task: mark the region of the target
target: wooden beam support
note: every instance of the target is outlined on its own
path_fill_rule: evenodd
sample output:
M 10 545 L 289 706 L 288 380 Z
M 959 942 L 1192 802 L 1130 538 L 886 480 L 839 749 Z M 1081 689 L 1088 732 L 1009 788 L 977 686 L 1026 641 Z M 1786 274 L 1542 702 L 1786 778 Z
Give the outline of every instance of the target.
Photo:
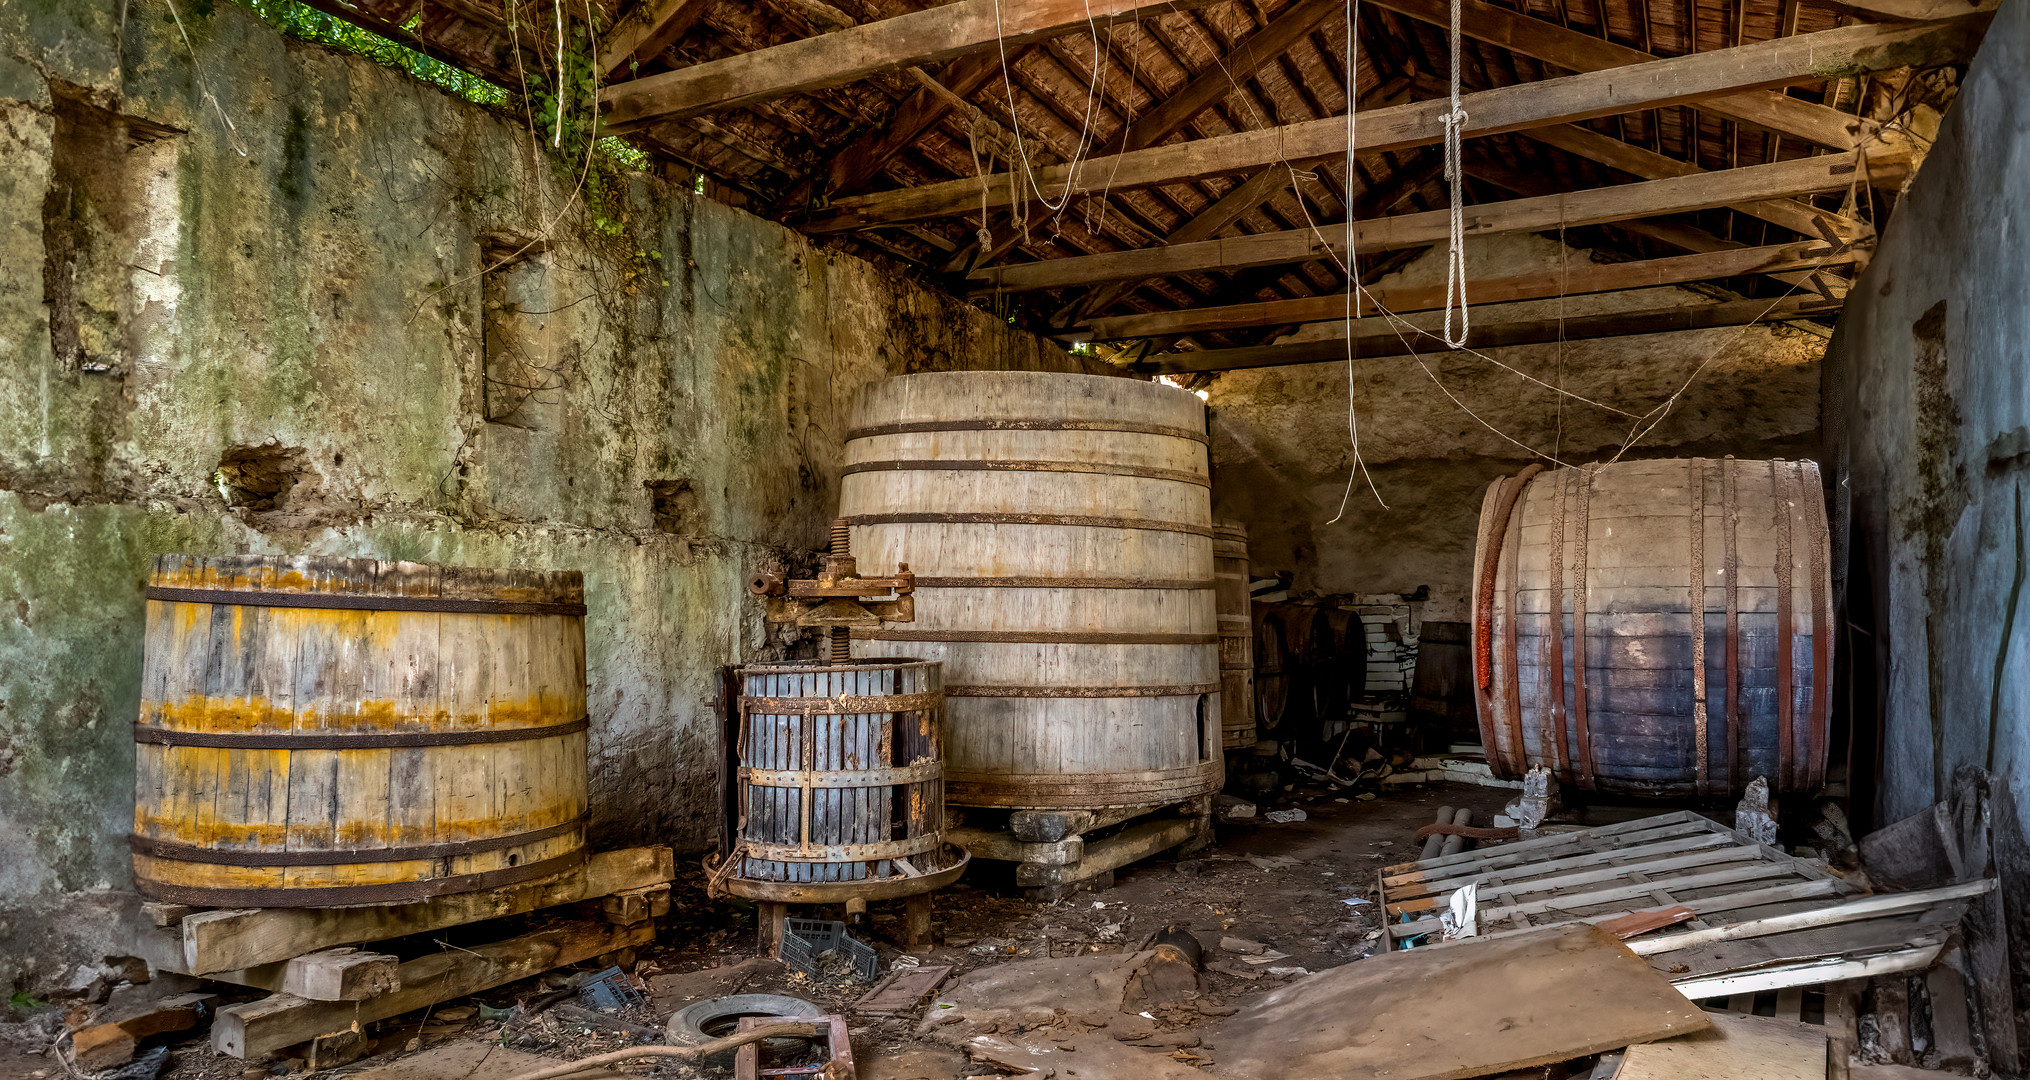
M 982 88 L 1001 71 L 1001 57 L 997 51 L 966 56 L 953 61 L 933 76 L 949 96 L 923 86 L 897 106 L 887 123 L 867 132 L 833 156 L 824 168 L 822 196 L 828 198 L 859 190 L 879 175 L 887 162 L 942 121 L 955 107 L 950 97 L 965 98 Z M 814 191 L 807 181 L 777 204 L 782 211 L 794 210 L 809 202 Z M 1008 61 L 1013 64 L 1020 56 L 1011 53 Z
M 1527 274 L 1468 282 L 1473 304 L 1492 304 L 1663 286 L 1784 270 L 1809 270 L 1855 262 L 1863 256 L 1855 250 L 1815 257 L 1807 253 L 1827 250 L 1827 244 L 1802 242 L 1631 262 L 1597 263 L 1582 260 L 1570 268 L 1550 267 Z M 1135 314 L 1094 319 L 1088 326 L 1093 340 L 1105 341 L 1300 324 L 1342 319 L 1345 312 L 1345 293 L 1204 309 Z M 1446 301 L 1443 285 L 1388 287 L 1368 290 L 1374 302 L 1397 314 L 1441 309 Z
M 635 65 L 650 61 L 687 33 L 699 21 L 716 0 L 640 0 L 628 15 L 615 25 L 602 42 L 597 61 L 600 71 L 609 77 L 629 71 Z
M 1999 6 L 2000 0 L 1807 0 L 1817 6 L 1872 19 L 1885 19 L 1903 21 L 1926 21 L 1952 18 L 1972 13 L 1993 11 Z
M 1487 43 L 1570 71 L 1587 72 L 1653 62 L 1658 59 L 1649 53 L 1479 0 L 1461 0 L 1461 33 Z M 1710 97 L 1696 103 L 1700 110 L 1800 138 L 1836 150 L 1853 150 L 1861 134 L 1876 127 L 1873 123 L 1828 107 L 1766 90 Z M 1451 0 L 1368 0 L 1375 5 L 1421 21 L 1450 27 Z
M 856 81 L 874 74 L 933 62 L 979 50 L 1009 47 L 1099 25 L 1131 20 L 1147 9 L 1174 10 L 1173 0 L 1031 0 L 1018 4 L 995 0 L 961 1 L 609 86 L 600 95 L 605 128 L 622 132 L 654 122 L 708 114 Z
M 1478 350 L 1554 342 L 1675 332 L 1788 320 L 1837 312 L 1840 308 L 1817 297 L 1791 297 L 1776 301 L 1750 300 L 1557 319 L 1538 318 L 1490 323 L 1491 312 L 1477 312 L 1468 347 Z M 1134 366 L 1136 372 L 1154 375 L 1171 375 L 1326 362 L 1344 362 L 1347 352 L 1347 338 L 1340 338 L 1230 349 L 1169 354 Z M 1440 338 L 1400 329 L 1385 317 L 1372 317 L 1355 322 L 1353 340 L 1356 358 L 1448 353 Z
M 1745 200 L 1845 189 L 1852 182 L 1859 153 L 1798 159 L 1713 173 L 1577 191 L 1466 207 L 1465 227 L 1468 237 L 1608 223 L 1722 206 Z M 983 288 L 1005 292 L 1307 261 L 1344 250 L 1344 229 L 1335 226 L 1270 233 L 981 269 L 969 276 Z M 1449 210 L 1368 219 L 1357 223 L 1355 245 L 1363 253 L 1436 243 L 1449 237 Z M 1906 162 L 1868 160 L 1870 169 L 1891 170 L 1908 166 Z
M 1231 50 L 1133 122 L 1097 150 L 1096 154 L 1107 155 L 1152 146 L 1183 129 L 1193 118 L 1235 92 L 1235 87 L 1289 50 L 1325 20 L 1344 11 L 1345 0 L 1297 0 L 1267 24 L 1235 44 Z
M 1744 46 L 1478 92 L 1465 98 L 1467 136 L 1482 136 L 1702 100 L 1713 96 L 1821 79 L 1831 70 L 1854 75 L 1884 68 L 1964 60 L 1975 50 L 1987 21 L 1986 15 L 1942 23 L 1911 26 L 1852 26 Z M 1067 186 L 1117 191 L 1255 170 L 1284 161 L 1330 158 L 1346 152 L 1346 118 L 1329 118 L 1094 158 L 1079 164 L 1076 179 L 1069 164 L 1033 169 L 1034 185 L 1053 198 Z M 1004 206 L 1034 199 L 1034 190 L 1013 173 L 1002 173 L 838 200 L 830 211 L 801 225 L 807 233 L 834 233 L 978 211 L 985 186 L 990 203 Z M 1357 140 L 1361 151 L 1397 150 L 1440 142 L 1446 101 L 1425 101 L 1367 111 L 1358 119 Z

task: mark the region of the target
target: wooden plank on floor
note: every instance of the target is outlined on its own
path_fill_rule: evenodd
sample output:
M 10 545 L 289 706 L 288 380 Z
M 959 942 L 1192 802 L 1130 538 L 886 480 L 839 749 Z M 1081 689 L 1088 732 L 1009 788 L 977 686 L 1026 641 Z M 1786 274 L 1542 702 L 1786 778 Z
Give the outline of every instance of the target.
M 1827 1038 L 1825 1028 L 1789 1019 L 1715 1013 L 1710 1030 L 1629 1047 L 1614 1080 L 1823 1080 L 1826 1074 Z

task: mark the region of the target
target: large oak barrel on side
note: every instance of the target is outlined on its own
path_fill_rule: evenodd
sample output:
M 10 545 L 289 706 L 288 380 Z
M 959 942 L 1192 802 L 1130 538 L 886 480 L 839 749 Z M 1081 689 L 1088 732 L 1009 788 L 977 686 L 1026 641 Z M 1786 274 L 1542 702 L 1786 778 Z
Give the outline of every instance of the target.
M 138 891 L 157 900 L 212 906 L 312 907 L 397 902 L 530 880 L 572 869 L 584 861 L 587 737 L 583 586 L 580 573 L 468 568 L 355 559 L 234 557 L 209 559 L 159 556 L 147 592 L 145 655 L 137 744 L 134 870 Z
M 840 502 L 861 566 L 909 565 L 915 574 L 915 622 L 855 633 L 855 649 L 943 661 L 949 729 L 946 799 L 957 805 L 1020 808 L 1086 808 L 1167 804 L 1215 791 L 1221 782 L 1220 683 L 1204 409 L 1195 395 L 1166 385 L 1109 377 L 1027 372 L 951 372 L 891 378 L 863 389 L 853 409 Z
M 762 883 L 840 883 L 839 894 L 875 899 L 929 891 L 956 876 L 941 873 L 957 862 L 945 846 L 943 723 L 944 696 L 937 662 L 870 659 L 842 666 L 811 661 L 753 665 L 741 669 L 738 792 L 741 811 L 741 866 L 726 884 L 731 893 L 785 901 L 797 895 Z M 807 890 L 799 899 L 816 901 L 823 890 Z
M 1267 605 L 1252 605 L 1255 712 L 1258 738 L 1270 737 L 1276 733 L 1285 715 L 1289 682 L 1282 613 L 1280 609 Z
M 1731 796 L 1761 775 L 1778 791 L 1807 792 L 1822 786 L 1828 746 L 1828 684 L 1832 644 L 1828 525 L 1815 463 L 1728 459 L 1638 461 L 1560 469 L 1496 481 L 1485 497 L 1476 562 L 1473 634 L 1477 710 L 1489 759 L 1498 775 L 1515 779 L 1529 766 L 1546 765 L 1565 783 L 1616 794 Z
M 1222 689 L 1221 696 L 1223 746 L 1229 749 L 1249 747 L 1256 742 L 1254 635 L 1248 577 L 1247 531 L 1243 523 L 1231 521 L 1214 522 L 1213 544 L 1214 570 Z

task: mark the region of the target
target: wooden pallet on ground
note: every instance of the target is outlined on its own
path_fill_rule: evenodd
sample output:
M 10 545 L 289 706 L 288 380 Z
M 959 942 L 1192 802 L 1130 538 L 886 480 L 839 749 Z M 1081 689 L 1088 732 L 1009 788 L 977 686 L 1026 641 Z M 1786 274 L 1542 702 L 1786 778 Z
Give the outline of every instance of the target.
M 583 866 L 538 881 L 387 906 L 202 910 L 153 904 L 148 911 L 157 926 L 144 945 L 156 969 L 274 991 L 269 997 L 220 1009 L 212 1027 L 214 1049 L 237 1057 L 258 1057 L 298 1044 L 326 1045 L 329 1036 L 360 1032 L 366 1024 L 653 941 L 655 916 L 667 913 L 675 860 L 669 847 L 649 846 L 591 855 Z M 569 906 L 543 927 L 472 948 L 456 948 L 406 961 L 359 945 Z
M 947 836 L 977 858 L 1015 863 L 1015 880 L 1031 899 L 1044 902 L 1062 899 L 1078 891 L 1111 887 L 1116 869 L 1175 847 L 1185 854 L 1204 848 L 1212 841 L 1212 800 L 1209 795 L 1174 804 L 1082 810 L 1018 810 L 988 825 L 980 811 L 981 822 L 950 829 Z

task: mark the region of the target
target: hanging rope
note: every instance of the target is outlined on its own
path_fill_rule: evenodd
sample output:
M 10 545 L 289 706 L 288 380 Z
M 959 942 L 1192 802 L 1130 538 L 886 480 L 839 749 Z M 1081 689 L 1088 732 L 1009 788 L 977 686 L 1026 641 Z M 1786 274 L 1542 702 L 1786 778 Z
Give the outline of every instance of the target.
M 1353 460 L 1338 512 L 1326 524 L 1335 524 L 1344 518 L 1357 479 L 1365 478 L 1370 491 L 1383 509 L 1388 508 L 1362 458 L 1355 395 L 1355 328 L 1362 290 L 1357 269 L 1355 197 L 1354 186 L 1358 178 L 1356 156 L 1357 152 L 1358 0 L 1347 0 L 1345 8 L 1346 28 L 1345 103 L 1346 131 L 1343 188 L 1346 194 L 1343 207 L 1345 259 L 1343 267 L 1348 279 L 1345 310 L 1347 395 L 1347 426 Z M 1304 205 L 1300 191 L 1297 204 Z
M 1468 115 L 1461 105 L 1461 0 L 1450 0 L 1450 111 L 1441 118 L 1444 130 L 1445 175 L 1450 187 L 1450 230 L 1446 283 L 1447 291 L 1442 336 L 1449 347 L 1456 349 L 1466 346 L 1469 326 L 1467 302 L 1462 189 L 1461 136 Z M 1453 330 L 1455 300 L 1458 314 L 1457 334 Z

